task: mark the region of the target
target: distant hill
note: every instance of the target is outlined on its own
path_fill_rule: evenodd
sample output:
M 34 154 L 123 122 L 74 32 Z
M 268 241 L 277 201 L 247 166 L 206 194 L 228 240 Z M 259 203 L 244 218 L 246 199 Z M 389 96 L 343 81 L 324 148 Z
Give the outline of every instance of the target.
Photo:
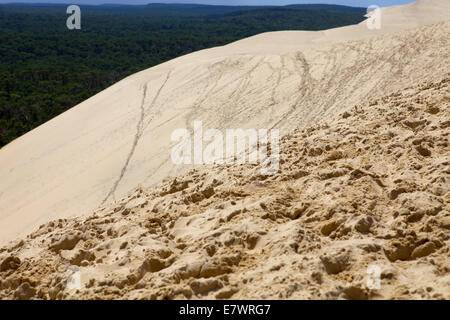
M 360 7 L 355 7 L 338 5 L 318 4 L 294 4 L 296 5 L 292 5 L 284 6 L 284 8 L 292 9 L 311 10 L 331 11 L 332 12 L 353 13 L 365 14 L 367 10 L 366 8 Z

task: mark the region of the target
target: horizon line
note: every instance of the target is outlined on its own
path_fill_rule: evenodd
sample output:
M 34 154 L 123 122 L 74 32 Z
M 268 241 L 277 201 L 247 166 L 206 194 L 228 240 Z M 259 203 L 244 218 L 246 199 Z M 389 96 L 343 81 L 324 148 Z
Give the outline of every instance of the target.
M 284 7 L 296 5 L 306 5 L 304 6 L 313 5 L 338 6 L 339 7 L 362 8 L 366 7 L 360 7 L 348 5 L 339 4 L 321 3 L 294 3 L 282 5 L 250 5 L 238 4 L 234 5 L 222 4 L 203 4 L 194 2 L 190 3 L 171 3 L 155 2 L 151 2 L 143 4 L 136 4 L 114 3 L 101 3 L 97 4 L 81 3 L 77 4 L 72 2 L 67 1 L 67 2 L 54 3 L 35 1 L 37 2 L 3 2 L 0 0 L 0 5 L 11 5 L 15 6 L 26 5 L 47 5 L 51 6 L 64 5 L 70 5 L 95 6 L 136 6 L 134 7 L 142 6 L 146 6 L 154 4 L 163 5 L 193 5 L 204 6 L 227 7 Z

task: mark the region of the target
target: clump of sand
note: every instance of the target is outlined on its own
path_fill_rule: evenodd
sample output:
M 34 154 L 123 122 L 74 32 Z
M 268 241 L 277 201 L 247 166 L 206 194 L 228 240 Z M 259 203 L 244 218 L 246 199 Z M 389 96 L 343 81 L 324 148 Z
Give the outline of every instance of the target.
M 307 129 L 294 131 L 281 139 L 281 168 L 275 176 L 262 176 L 258 165 L 213 166 L 192 171 L 185 175 L 167 179 L 156 187 L 136 190 L 125 198 L 100 208 L 87 217 L 61 219 L 45 224 L 29 236 L 0 249 L 0 298 L 9 299 L 328 299 L 450 299 L 450 194 L 449 190 L 450 78 L 450 74 L 439 81 L 424 83 L 346 110 Z M 81 288 L 69 290 L 67 282 L 75 265 L 80 270 Z M 370 286 L 368 270 L 379 270 L 380 288 Z

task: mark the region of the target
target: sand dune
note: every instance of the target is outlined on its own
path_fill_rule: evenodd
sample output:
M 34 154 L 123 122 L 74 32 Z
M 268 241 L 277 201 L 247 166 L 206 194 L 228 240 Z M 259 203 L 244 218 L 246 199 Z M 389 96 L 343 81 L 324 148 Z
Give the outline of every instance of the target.
M 348 107 L 346 111 L 301 130 L 294 130 L 281 140 L 281 170 L 274 176 L 261 176 L 259 165 L 236 165 L 204 167 L 165 181 L 152 188 L 140 188 L 112 205 L 105 205 L 86 217 L 58 220 L 42 225 L 37 231 L 0 250 L 0 299 L 327 299 L 450 299 L 450 204 L 449 181 L 450 73 L 438 81 L 422 83 L 366 103 Z M 78 287 L 71 287 L 70 276 L 79 278 Z
M 443 0 L 423 0 L 409 5 L 382 9 L 382 30 L 368 30 L 364 24 L 318 32 L 304 32 L 288 31 L 263 34 L 222 47 L 202 51 L 179 58 L 131 76 L 14 141 L 0 150 L 0 244 L 27 234 L 43 224 L 55 219 L 87 214 L 100 205 L 114 202 L 138 186 L 151 186 L 168 176 L 185 173 L 190 168 L 174 166 L 170 160 L 170 133 L 177 128 L 191 128 L 193 120 L 203 120 L 205 126 L 212 128 L 279 128 L 285 134 L 294 129 L 308 127 L 320 119 L 327 118 L 352 105 L 364 102 L 418 82 L 443 78 L 450 64 L 448 45 L 450 2 Z

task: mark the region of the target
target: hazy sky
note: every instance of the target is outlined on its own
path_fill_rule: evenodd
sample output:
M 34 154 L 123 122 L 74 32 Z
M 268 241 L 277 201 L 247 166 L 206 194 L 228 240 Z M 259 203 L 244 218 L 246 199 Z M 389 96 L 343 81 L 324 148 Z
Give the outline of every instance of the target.
M 278 0 L 280 1 L 272 0 L 152 0 L 76 0 L 4 0 L 0 0 L 0 3 L 13 3 L 18 2 L 37 3 L 35 2 L 44 3 L 59 3 L 82 4 L 96 4 L 109 3 L 132 4 L 143 4 L 155 2 L 156 3 L 188 3 L 211 4 L 240 5 L 273 5 L 277 4 L 279 5 L 309 3 L 318 3 L 335 4 L 365 7 L 371 5 L 386 6 L 411 3 L 415 0 Z

